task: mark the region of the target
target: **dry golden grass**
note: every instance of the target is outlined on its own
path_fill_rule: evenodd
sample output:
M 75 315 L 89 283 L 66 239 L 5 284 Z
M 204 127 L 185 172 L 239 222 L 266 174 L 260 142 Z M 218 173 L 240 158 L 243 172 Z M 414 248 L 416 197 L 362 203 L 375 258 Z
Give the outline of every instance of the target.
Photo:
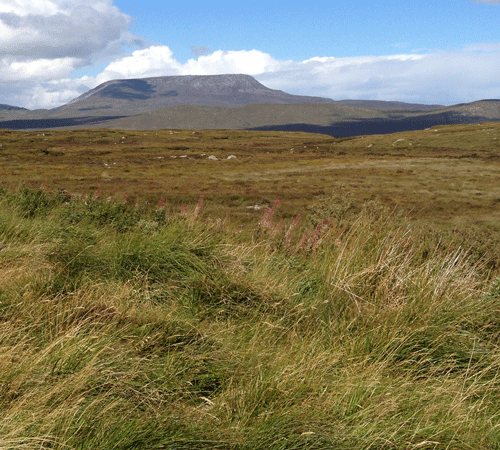
M 303 236 L 297 228 L 289 240 L 286 236 L 294 221 L 288 219 L 280 226 L 279 207 L 262 213 L 258 224 L 241 234 L 238 221 L 217 222 L 217 216 L 199 215 L 193 204 L 160 223 L 154 209 L 139 212 L 132 203 L 121 209 L 101 199 L 69 200 L 24 187 L 17 192 L 0 193 L 0 242 L 7 250 L 0 252 L 0 268 L 7 270 L 0 283 L 0 449 L 194 449 L 215 448 L 227 450 L 365 448 L 456 450 L 467 448 L 485 450 L 499 446 L 499 312 L 500 282 L 491 283 L 487 266 L 459 248 L 450 248 L 430 239 L 426 232 L 372 202 L 359 209 L 346 188 L 333 201 L 319 202 L 310 212 L 318 226 Z
M 285 132 L 256 132 L 236 130 L 194 131 L 190 130 L 134 131 L 100 129 L 96 130 L 35 131 L 31 132 L 0 131 L 0 186 L 15 190 L 22 182 L 31 187 L 44 186 L 48 189 L 65 189 L 71 194 L 81 195 L 97 189 L 104 198 L 155 203 L 163 197 L 174 210 L 184 203 L 194 203 L 203 194 L 205 212 L 223 217 L 228 214 L 244 223 L 255 223 L 261 216 L 261 211 L 280 199 L 278 214 L 285 218 L 307 213 L 311 209 L 334 199 L 346 188 L 355 207 L 374 200 L 392 210 L 398 210 L 414 221 L 431 228 L 480 236 L 484 249 L 491 249 L 500 255 L 496 238 L 500 221 L 500 127 L 497 122 L 471 125 L 438 126 L 427 130 L 338 139 L 325 135 Z M 210 155 L 216 156 L 218 161 L 208 160 Z M 226 159 L 233 154 L 237 159 Z

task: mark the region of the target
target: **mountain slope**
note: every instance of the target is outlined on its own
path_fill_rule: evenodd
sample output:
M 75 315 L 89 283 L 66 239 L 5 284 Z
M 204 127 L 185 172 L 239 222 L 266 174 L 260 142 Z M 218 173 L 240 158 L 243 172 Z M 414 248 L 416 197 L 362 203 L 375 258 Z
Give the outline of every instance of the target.
M 184 105 L 161 109 L 143 114 L 103 121 L 87 119 L 86 123 L 73 122 L 74 126 L 80 128 L 110 128 L 136 130 L 181 129 L 249 129 L 287 131 L 303 131 L 333 135 L 339 137 L 374 134 L 382 134 L 423 129 L 438 125 L 465 124 L 500 120 L 500 114 L 495 115 L 495 107 L 500 108 L 500 101 L 488 103 L 489 110 L 480 109 L 481 101 L 477 105 L 471 104 L 425 111 L 397 111 L 389 109 L 364 108 L 335 104 L 311 104 L 281 105 L 273 104 L 245 105 L 232 108 Z
M 26 108 L 19 107 L 5 104 L 0 104 L 0 111 L 2 111 L 2 112 L 6 110 L 9 111 L 26 111 Z
M 233 75 L 187 76 L 171 76 L 137 79 L 112 80 L 104 83 L 89 91 L 67 104 L 55 109 L 31 111 L 7 105 L 0 105 L 0 128 L 15 129 L 41 129 L 65 127 L 80 128 L 164 129 L 171 128 L 200 129 L 256 129 L 308 131 L 341 136 L 390 133 L 400 131 L 422 129 L 436 125 L 473 123 L 500 120 L 500 100 L 485 100 L 451 106 L 429 105 L 371 100 L 346 100 L 336 101 L 326 98 L 295 95 L 268 88 L 249 75 Z
M 293 95 L 267 88 L 252 77 L 247 75 L 211 75 L 209 76 L 173 76 L 138 79 L 114 80 L 102 84 L 63 106 L 52 111 L 52 116 L 108 115 L 127 115 L 144 113 L 163 108 L 182 105 L 217 106 L 232 107 L 249 104 L 263 104 L 334 103 L 331 99 Z

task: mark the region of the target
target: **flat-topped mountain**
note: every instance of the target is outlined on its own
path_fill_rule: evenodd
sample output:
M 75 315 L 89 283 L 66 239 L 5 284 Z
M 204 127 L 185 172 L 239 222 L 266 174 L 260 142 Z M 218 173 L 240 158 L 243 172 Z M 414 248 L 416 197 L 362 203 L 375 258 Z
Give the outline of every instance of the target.
M 49 110 L 30 111 L 23 108 L 0 105 L 0 128 L 17 129 L 42 129 L 64 127 L 143 129 L 190 128 L 205 129 L 258 129 L 307 131 L 342 136 L 391 133 L 397 131 L 423 129 L 436 125 L 461 124 L 500 120 L 500 100 L 485 100 L 452 106 L 430 105 L 378 100 L 345 100 L 335 101 L 328 98 L 294 95 L 266 87 L 249 75 L 230 74 L 224 75 L 190 76 L 170 76 L 134 79 L 111 80 L 94 88 L 63 106 Z
M 232 107 L 250 104 L 303 104 L 334 103 L 332 99 L 294 95 L 265 87 L 251 76 L 238 74 L 240 75 L 175 76 L 171 76 L 137 79 L 112 80 L 104 83 L 91 90 L 63 106 L 52 111 L 57 116 L 70 114 L 74 116 L 89 115 L 123 115 L 138 114 L 163 108 L 181 105 L 214 106 Z

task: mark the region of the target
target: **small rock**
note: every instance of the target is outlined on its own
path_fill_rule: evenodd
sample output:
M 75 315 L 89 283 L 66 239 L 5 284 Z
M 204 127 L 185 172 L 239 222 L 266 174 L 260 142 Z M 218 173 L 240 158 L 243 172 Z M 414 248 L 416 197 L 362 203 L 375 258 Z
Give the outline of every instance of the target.
M 211 154 L 208 158 L 208 159 L 213 160 L 218 160 L 218 158 L 216 156 L 212 155 Z
M 238 158 L 234 155 L 230 155 L 226 158 L 229 160 L 230 159 L 234 159 Z

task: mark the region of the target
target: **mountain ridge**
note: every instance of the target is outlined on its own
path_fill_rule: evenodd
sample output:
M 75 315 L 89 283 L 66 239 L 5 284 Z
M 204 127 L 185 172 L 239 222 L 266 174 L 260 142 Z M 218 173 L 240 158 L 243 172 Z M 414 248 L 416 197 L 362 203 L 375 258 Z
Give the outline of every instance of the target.
M 268 88 L 249 75 L 237 74 L 226 75 L 190 75 L 111 80 L 100 85 L 71 101 L 67 104 L 53 110 L 54 116 L 72 114 L 78 116 L 112 110 L 114 114 L 139 114 L 162 108 L 183 105 L 214 106 L 234 107 L 249 104 L 261 104 L 334 103 L 334 100 L 321 97 L 299 96 Z
M 500 121 L 500 100 L 490 99 L 450 106 L 418 104 L 392 101 L 366 100 L 335 100 L 327 98 L 295 95 L 268 88 L 249 75 L 239 74 L 220 75 L 190 75 L 108 80 L 65 104 L 55 109 L 31 111 L 7 105 L 0 105 L 0 128 L 20 129 L 67 128 L 85 128 L 161 129 L 172 128 L 207 129 L 256 129 L 309 131 L 342 136 L 361 134 L 373 134 L 425 128 L 436 125 L 474 123 L 490 120 Z

